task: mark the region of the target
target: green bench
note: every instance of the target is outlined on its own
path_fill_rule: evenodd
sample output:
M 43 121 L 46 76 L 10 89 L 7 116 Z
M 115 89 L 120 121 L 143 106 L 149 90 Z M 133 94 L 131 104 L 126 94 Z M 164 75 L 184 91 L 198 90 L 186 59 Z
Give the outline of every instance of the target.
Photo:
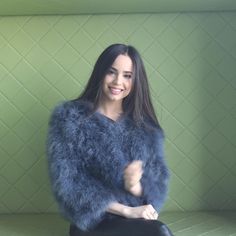
M 213 211 L 209 212 L 165 212 L 160 215 L 160 220 L 168 224 L 168 225 L 173 232 L 175 236 L 236 236 L 236 211 Z M 69 222 L 65 221 L 62 217 L 57 214 L 9 214 L 3 215 L 3 213 L 0 217 L 0 236 L 68 236 Z

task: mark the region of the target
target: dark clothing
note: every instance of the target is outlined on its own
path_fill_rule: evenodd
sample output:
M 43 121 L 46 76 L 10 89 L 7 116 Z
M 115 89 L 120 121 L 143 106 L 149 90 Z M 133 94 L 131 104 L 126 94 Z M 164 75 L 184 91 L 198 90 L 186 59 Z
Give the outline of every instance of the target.
M 132 219 L 117 218 L 115 219 L 107 219 L 102 221 L 94 230 L 87 232 L 85 232 L 79 229 L 74 225 L 70 225 L 70 236 L 174 236 L 166 225 L 159 221 L 154 220 Z

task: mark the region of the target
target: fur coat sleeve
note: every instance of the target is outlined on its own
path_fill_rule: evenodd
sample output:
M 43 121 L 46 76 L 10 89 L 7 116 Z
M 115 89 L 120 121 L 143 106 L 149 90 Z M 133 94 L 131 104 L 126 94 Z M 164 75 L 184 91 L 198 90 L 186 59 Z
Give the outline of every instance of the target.
M 67 219 L 81 229 L 85 231 L 92 229 L 105 218 L 110 216 L 106 212 L 108 205 L 112 202 L 119 202 L 125 205 L 133 207 L 151 203 L 159 213 L 166 197 L 168 177 L 169 177 L 168 170 L 163 157 L 163 137 L 161 129 L 155 129 L 155 132 L 147 132 L 134 126 L 132 121 L 124 119 L 122 123 L 117 124 L 98 114 L 89 115 L 90 108 L 88 104 L 78 103 L 70 101 L 58 105 L 52 113 L 49 123 L 49 127 L 47 141 L 47 150 L 49 174 L 53 193 L 58 203 L 60 210 Z M 136 197 L 127 192 L 124 187 L 123 174 L 125 167 L 134 160 L 142 160 L 144 171 L 141 181 L 143 188 L 143 195 L 140 197 Z
M 51 117 L 49 124 L 49 129 L 47 143 L 47 149 L 49 161 L 49 170 L 53 192 L 61 210 L 67 218 L 81 229 L 85 231 L 94 227 L 99 222 L 100 222 L 104 215 L 107 207 L 110 202 L 117 201 L 110 187 L 106 185 L 88 173 L 85 162 L 79 161 L 80 155 L 84 155 L 82 148 L 84 142 L 83 138 L 84 136 L 83 132 L 75 128 L 73 122 L 74 120 L 69 118 L 73 116 L 73 108 L 67 107 L 67 103 L 56 107 Z M 78 114 L 74 114 L 77 119 Z M 75 143 L 75 137 L 76 135 L 76 142 Z
M 163 131 L 160 129 L 154 132 L 151 142 L 153 147 L 150 150 L 150 156 L 145 165 L 141 181 L 143 192 L 144 203 L 151 204 L 156 209 L 159 213 L 161 209 L 167 195 L 167 191 L 169 176 L 169 172 L 165 163 L 164 156 L 163 144 L 164 136 Z

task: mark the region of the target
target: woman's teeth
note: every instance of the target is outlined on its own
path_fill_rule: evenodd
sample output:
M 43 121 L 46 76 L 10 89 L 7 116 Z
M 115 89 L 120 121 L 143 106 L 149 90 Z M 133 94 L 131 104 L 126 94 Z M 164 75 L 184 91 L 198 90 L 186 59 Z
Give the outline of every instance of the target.
M 110 86 L 110 89 L 113 95 L 114 93 L 115 95 L 118 94 L 123 91 L 122 89 L 112 88 Z

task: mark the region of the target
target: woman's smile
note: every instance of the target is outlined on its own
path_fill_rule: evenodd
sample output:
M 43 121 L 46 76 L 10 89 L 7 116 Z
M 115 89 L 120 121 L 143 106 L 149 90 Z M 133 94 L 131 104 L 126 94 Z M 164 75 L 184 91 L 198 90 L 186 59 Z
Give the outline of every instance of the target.
M 118 95 L 125 90 L 123 89 L 118 88 L 110 86 L 109 85 L 110 92 L 114 95 Z
M 103 102 L 108 101 L 115 101 L 121 103 L 124 98 L 129 95 L 130 91 L 131 91 L 133 79 L 132 78 L 133 70 L 133 66 L 132 61 L 129 56 L 125 55 L 119 55 L 114 62 L 109 70 L 105 76 L 103 83 L 103 98 Z

